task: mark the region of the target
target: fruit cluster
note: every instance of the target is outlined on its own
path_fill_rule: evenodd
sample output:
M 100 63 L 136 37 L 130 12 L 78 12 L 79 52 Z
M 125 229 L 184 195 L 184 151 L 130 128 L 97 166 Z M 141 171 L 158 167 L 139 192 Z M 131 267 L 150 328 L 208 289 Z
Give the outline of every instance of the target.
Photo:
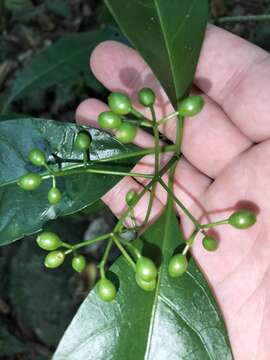
M 49 252 L 45 258 L 44 264 L 48 268 L 56 268 L 63 264 L 68 254 L 73 254 L 72 266 L 75 271 L 82 272 L 85 268 L 87 263 L 84 256 L 77 253 L 78 249 L 98 241 L 108 240 L 107 246 L 99 266 L 101 277 L 97 284 L 97 292 L 101 299 L 109 302 L 115 299 L 117 292 L 115 285 L 106 277 L 105 268 L 109 253 L 113 244 L 116 245 L 135 272 L 135 279 L 138 286 L 145 291 L 153 291 L 157 285 L 158 270 L 153 260 L 142 255 L 133 242 L 124 240 L 123 233 L 132 229 L 136 239 L 139 232 L 147 223 L 155 195 L 156 186 L 159 182 L 162 186 L 162 174 L 159 168 L 160 151 L 159 138 L 159 126 L 177 117 L 179 121 L 186 117 L 196 116 L 203 109 L 204 101 L 201 96 L 190 96 L 178 103 L 177 111 L 157 121 L 154 107 L 156 96 L 153 90 L 148 88 L 143 88 L 138 93 L 138 99 L 139 103 L 150 110 L 152 120 L 148 118 L 133 107 L 130 99 L 127 95 L 118 92 L 110 94 L 108 98 L 109 111 L 105 111 L 98 116 L 99 126 L 103 129 L 114 131 L 116 138 L 124 144 L 134 141 L 139 127 L 143 126 L 152 128 L 155 141 L 155 172 L 147 188 L 140 193 L 133 190 L 127 191 L 126 198 L 127 210 L 118 222 L 113 231 L 100 237 L 72 245 L 63 242 L 57 234 L 49 232 L 43 232 L 37 236 L 37 244 L 43 249 Z M 203 234 L 202 246 L 208 251 L 214 251 L 218 249 L 218 242 L 214 237 L 207 234 L 206 230 L 215 226 L 228 224 L 237 229 L 247 229 L 256 223 L 256 216 L 251 210 L 242 210 L 234 212 L 228 219 L 203 225 L 198 222 L 179 200 L 167 189 L 168 193 L 177 203 L 181 203 L 182 208 L 194 223 L 195 230 L 191 237 L 187 240 L 183 251 L 172 255 L 168 265 L 168 273 L 173 278 L 181 277 L 188 269 L 188 260 L 187 253 L 191 250 L 197 234 Z M 48 193 L 48 200 L 51 205 L 56 205 L 61 201 L 62 195 L 56 184 L 56 180 L 59 175 L 49 164 L 44 153 L 39 149 L 33 149 L 29 154 L 28 159 L 33 166 L 46 169 L 48 174 L 43 176 L 35 172 L 27 174 L 20 178 L 18 184 L 22 189 L 32 191 L 40 186 L 44 178 L 52 177 L 52 186 Z M 83 154 L 82 169 L 90 169 L 90 157 L 91 135 L 85 130 L 78 133 L 74 142 L 74 148 Z M 134 208 L 147 189 L 151 192 L 146 216 L 142 225 L 138 226 L 134 214 Z M 129 217 L 131 221 L 131 226 L 125 225 Z M 134 176 L 132 172 L 126 175 Z

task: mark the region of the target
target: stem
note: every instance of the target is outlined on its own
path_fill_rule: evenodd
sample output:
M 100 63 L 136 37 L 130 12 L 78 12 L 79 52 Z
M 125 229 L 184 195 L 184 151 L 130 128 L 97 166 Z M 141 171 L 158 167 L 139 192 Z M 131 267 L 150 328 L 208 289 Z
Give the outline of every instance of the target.
M 136 117 L 140 119 L 143 119 L 141 118 L 145 119 L 144 115 L 138 111 L 134 108 L 132 107 L 131 111 L 130 113 Z M 147 118 L 146 120 L 148 120 Z
M 231 23 L 240 22 L 259 21 L 257 22 L 264 21 L 270 21 L 270 14 L 267 14 L 263 15 L 252 15 L 234 16 L 222 17 L 214 19 L 211 20 L 212 23 L 217 24 L 222 24 Z
M 120 236 L 120 241 L 123 243 L 132 250 L 135 255 L 135 256 L 138 260 L 141 256 L 141 253 L 140 252 L 133 244 L 126 240 L 121 237 Z
M 153 125 L 153 129 L 155 145 L 155 166 L 154 179 L 158 179 L 159 167 L 160 150 L 159 149 L 160 142 L 159 141 L 159 133 L 157 124 L 157 120 L 155 111 L 153 106 L 150 107 Z M 151 190 L 150 197 L 146 214 L 145 218 L 142 225 L 141 226 L 142 228 L 147 224 L 150 217 L 152 208 L 153 206 L 155 195 L 157 183 L 158 182 L 154 183 Z
M 102 241 L 109 238 L 113 234 L 109 233 L 86 241 L 84 241 L 78 244 L 72 246 L 73 251 L 74 251 L 83 247 L 85 247 L 97 242 Z
M 161 185 L 168 193 L 173 198 L 176 203 L 182 210 L 186 215 L 193 223 L 195 225 L 196 229 L 200 230 L 201 229 L 201 225 L 197 220 L 189 211 L 181 201 L 177 198 L 173 192 L 165 183 L 161 178 L 159 178 L 159 182 Z
M 184 255 L 186 255 L 188 252 L 191 246 L 190 245 L 186 245 L 182 253 Z
M 53 176 L 52 173 L 43 175 L 42 178 L 44 180 L 50 178 L 54 176 L 56 177 L 60 177 L 69 176 L 87 173 L 99 174 L 106 175 L 123 176 L 140 177 L 148 179 L 152 179 L 153 175 L 137 173 L 133 172 L 129 172 L 114 171 L 102 169 L 96 169 L 90 168 L 80 164 L 81 165 L 75 165 L 64 170 L 61 170 L 57 172 L 54 172 Z
M 109 254 L 113 244 L 113 239 L 111 238 L 107 245 L 101 261 L 99 265 L 100 270 L 101 278 L 106 278 L 105 273 L 105 269 L 106 263 L 108 259 Z
M 130 123 L 133 124 L 140 126 L 151 128 L 152 128 L 152 123 L 146 119 L 142 120 L 138 119 L 135 120 L 126 118 L 124 116 L 125 121 Z
M 227 219 L 219 221 L 206 224 L 201 225 L 202 230 L 203 229 L 207 229 L 212 228 L 216 226 L 228 224 L 229 219 Z
M 176 118 L 174 117 L 178 116 L 178 112 L 175 112 L 159 120 L 157 123 L 158 126 L 163 124 L 170 120 L 171 119 Z
M 133 260 L 124 248 L 121 243 L 118 239 L 116 235 L 112 235 L 114 236 L 112 237 L 114 242 L 118 248 L 120 250 L 127 261 L 131 266 L 135 271 L 136 269 L 136 265 Z
M 156 181 L 156 179 L 152 179 L 145 187 L 140 194 L 137 195 L 136 202 L 135 200 L 131 208 L 130 206 L 124 213 L 123 213 L 115 227 L 113 231 L 113 234 L 117 234 L 118 232 L 121 228 L 126 218 L 129 216 L 132 209 L 133 208 L 134 208 L 144 195 L 153 185 Z M 162 169 L 160 170 L 159 175 L 160 177 L 164 175 L 172 166 L 178 159 L 178 156 L 174 155 Z

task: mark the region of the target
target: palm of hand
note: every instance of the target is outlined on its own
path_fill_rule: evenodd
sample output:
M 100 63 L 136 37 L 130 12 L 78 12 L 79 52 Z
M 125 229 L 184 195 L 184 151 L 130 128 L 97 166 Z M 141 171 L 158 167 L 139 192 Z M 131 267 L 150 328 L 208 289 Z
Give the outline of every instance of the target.
M 267 341 L 270 322 L 270 220 L 270 169 L 267 161 L 270 157 L 270 123 L 268 119 L 270 105 L 264 99 L 270 91 L 267 82 L 270 66 L 268 54 L 252 45 L 217 28 L 211 27 L 207 33 L 195 80 L 196 86 L 205 94 L 206 106 L 202 113 L 195 118 L 186 120 L 183 147 L 184 158 L 178 164 L 175 179 L 175 193 L 202 222 L 219 220 L 225 218 L 236 208 L 243 205 L 257 209 L 258 223 L 248 231 L 240 231 L 227 226 L 217 227 L 217 234 L 220 240 L 219 250 L 214 253 L 206 253 L 197 238 L 193 253 L 210 282 L 225 317 L 235 358 L 241 360 L 257 359 L 264 360 L 269 359 L 270 349 Z M 137 92 L 142 86 L 152 87 L 158 95 L 157 112 L 160 117 L 171 112 L 172 108 L 149 69 L 138 55 L 132 50 L 120 44 L 109 42 L 99 46 L 92 55 L 91 66 L 98 79 L 111 90 L 120 90 L 126 92 L 134 99 Z M 125 178 L 105 196 L 104 200 L 118 216 L 123 210 L 125 193 L 131 188 L 140 189 L 140 184 L 129 178 Z M 77 122 L 96 125 L 97 114 L 106 109 L 106 105 L 97 100 L 89 99 L 81 104 L 77 110 Z M 166 201 L 166 194 L 162 188 L 158 187 L 152 217 L 158 216 Z M 136 167 L 137 172 L 153 173 L 153 156 L 144 158 Z M 153 146 L 153 139 L 141 130 L 134 141 L 144 147 Z M 175 132 L 175 124 L 172 120 L 160 130 L 169 138 L 174 140 Z M 146 208 L 145 203 L 140 202 L 135 211 L 136 218 L 142 219 Z M 186 235 L 190 233 L 191 223 L 183 216 L 183 229 Z M 167 160 L 165 155 L 162 160 Z

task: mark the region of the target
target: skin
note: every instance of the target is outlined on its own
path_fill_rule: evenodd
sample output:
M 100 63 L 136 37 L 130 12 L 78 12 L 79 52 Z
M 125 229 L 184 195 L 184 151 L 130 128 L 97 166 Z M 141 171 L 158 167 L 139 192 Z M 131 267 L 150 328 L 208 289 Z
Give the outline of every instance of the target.
M 208 26 L 194 82 L 194 94 L 203 94 L 206 102 L 204 110 L 196 117 L 185 120 L 183 147 L 183 157 L 177 166 L 174 191 L 202 223 L 219 220 L 228 217 L 234 210 L 244 207 L 257 210 L 258 220 L 255 226 L 247 230 L 237 230 L 227 225 L 216 228 L 215 234 L 219 239 L 219 248 L 214 254 L 204 251 L 199 236 L 195 241 L 193 253 L 211 285 L 224 316 L 236 360 L 268 360 L 270 356 L 269 329 L 270 323 L 270 144 L 270 103 L 269 99 L 270 87 L 270 57 L 268 53 L 246 41 L 232 34 L 213 26 Z M 100 44 L 93 53 L 90 62 L 92 70 L 98 79 L 111 91 L 122 90 L 131 96 L 137 108 L 149 115 L 149 110 L 141 108 L 136 99 L 138 90 L 143 87 L 153 88 L 157 94 L 157 112 L 159 118 L 171 112 L 172 108 L 166 96 L 148 67 L 136 52 L 124 45 L 111 41 Z M 130 189 L 140 191 L 142 186 L 130 178 L 125 178 L 102 198 L 118 217 L 125 208 L 125 193 Z M 87 99 L 77 108 L 76 117 L 78 123 L 97 126 L 96 119 L 99 113 L 107 109 L 106 105 L 95 99 Z M 152 221 L 162 210 L 166 201 L 166 193 L 159 185 L 151 217 Z M 138 172 L 153 173 L 153 157 L 147 156 L 133 170 Z M 133 142 L 144 147 L 153 146 L 153 139 L 141 129 Z M 138 221 L 143 221 L 148 195 L 146 195 L 134 210 Z M 172 120 L 160 129 L 169 139 L 174 140 L 176 123 Z M 188 219 L 182 215 L 183 229 L 186 236 L 190 235 L 193 227 Z M 168 160 L 168 154 L 162 157 L 162 164 Z

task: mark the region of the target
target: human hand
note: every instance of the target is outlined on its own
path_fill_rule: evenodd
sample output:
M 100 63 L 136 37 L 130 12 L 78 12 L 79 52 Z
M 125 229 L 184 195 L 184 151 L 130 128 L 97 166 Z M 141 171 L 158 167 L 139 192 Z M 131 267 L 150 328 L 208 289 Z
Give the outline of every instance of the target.
M 258 210 L 258 223 L 248 231 L 240 231 L 225 225 L 216 229 L 220 242 L 218 251 L 207 254 L 197 238 L 194 246 L 193 253 L 213 288 L 227 325 L 235 359 L 240 360 L 268 360 L 270 356 L 270 348 L 268 331 L 270 324 L 270 142 L 270 123 L 269 119 L 270 107 L 269 95 L 270 91 L 270 59 L 269 54 L 255 46 L 231 34 L 213 26 L 208 27 L 194 82 L 197 92 L 202 93 L 206 101 L 205 109 L 196 117 L 185 120 L 184 135 L 182 150 L 184 156 L 179 162 L 176 169 L 174 191 L 177 196 L 201 222 L 215 221 L 226 217 L 241 204 Z M 136 94 L 141 87 L 153 88 L 157 94 L 157 112 L 159 119 L 173 110 L 164 92 L 146 64 L 135 51 L 124 45 L 114 42 L 105 42 L 97 47 L 91 57 L 91 68 L 98 79 L 111 91 L 119 90 L 127 93 L 142 112 L 144 111 L 136 101 Z M 122 180 L 108 193 L 102 199 L 118 217 L 124 209 L 125 195 L 129 189 L 142 189 L 138 182 L 129 177 Z M 99 113 L 106 110 L 107 106 L 98 100 L 89 99 L 81 103 L 76 112 L 77 122 L 98 127 L 96 120 Z M 157 217 L 166 203 L 166 192 L 158 186 L 151 218 Z M 153 173 L 154 158 L 149 156 L 141 160 L 134 171 L 145 173 Z M 153 140 L 150 135 L 140 130 L 134 142 L 143 147 L 153 147 Z M 170 121 L 160 129 L 170 140 L 175 141 L 175 121 Z M 134 210 L 137 219 L 143 220 L 146 210 L 147 194 Z M 186 235 L 190 234 L 192 224 L 180 212 L 183 229 Z M 167 156 L 163 155 L 162 161 L 167 162 Z M 145 180 L 137 179 L 143 184 Z

